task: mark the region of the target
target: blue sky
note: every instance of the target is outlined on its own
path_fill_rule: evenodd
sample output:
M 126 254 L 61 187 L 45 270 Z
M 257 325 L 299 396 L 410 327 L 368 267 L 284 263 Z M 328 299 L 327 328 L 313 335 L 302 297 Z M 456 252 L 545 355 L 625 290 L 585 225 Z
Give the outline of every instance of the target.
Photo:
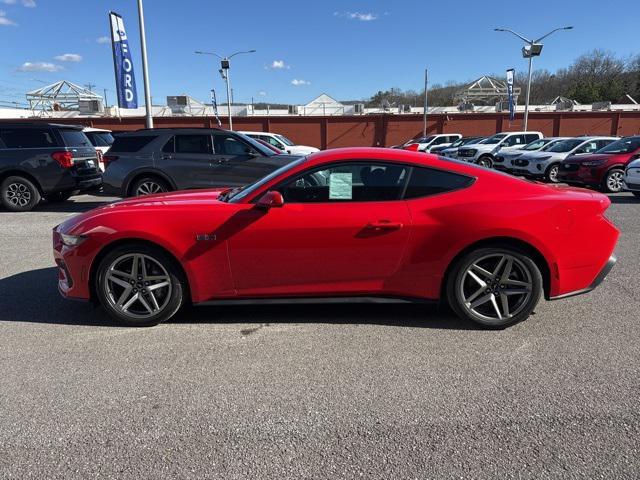
M 535 67 L 552 70 L 569 65 L 579 54 L 598 47 L 623 55 L 640 53 L 637 30 L 640 13 L 639 0 L 618 0 L 607 3 L 591 0 L 537 0 L 535 11 L 523 2 L 512 1 L 351 0 L 327 0 L 311 2 L 283 0 L 183 0 L 179 1 L 144 0 L 153 102 L 163 104 L 167 95 L 186 93 L 208 102 L 210 88 L 216 88 L 219 100 L 224 100 L 224 86 L 214 57 L 194 55 L 193 50 L 209 50 L 224 54 L 255 48 L 258 52 L 233 58 L 231 75 L 235 101 L 259 101 L 287 103 L 305 103 L 324 91 L 338 99 L 364 99 L 379 90 L 393 87 L 421 89 L 425 65 L 430 69 L 430 82 L 463 81 L 511 67 L 525 69 L 518 38 L 492 31 L 494 27 L 509 27 L 527 36 L 536 37 L 559 25 L 574 25 L 574 31 L 560 32 L 546 40 L 542 57 L 535 60 Z M 107 10 L 118 11 L 124 18 L 137 66 L 139 96 L 143 99 L 136 7 L 136 0 L 0 0 L 0 102 L 24 101 L 24 92 L 63 78 L 79 84 L 93 83 L 100 92 L 107 87 L 111 103 L 115 97 L 110 43 L 100 43 L 109 36 Z

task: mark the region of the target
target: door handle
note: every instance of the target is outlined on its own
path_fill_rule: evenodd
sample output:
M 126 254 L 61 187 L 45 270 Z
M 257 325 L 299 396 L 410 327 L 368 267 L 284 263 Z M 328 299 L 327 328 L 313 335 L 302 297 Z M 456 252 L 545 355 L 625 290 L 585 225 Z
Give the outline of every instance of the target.
M 376 222 L 371 222 L 366 225 L 366 228 L 379 231 L 384 230 L 398 230 L 402 228 L 403 224 L 398 222 L 382 221 Z
M 217 161 L 218 164 L 222 164 L 227 162 L 231 159 L 227 158 L 221 158 L 217 159 Z

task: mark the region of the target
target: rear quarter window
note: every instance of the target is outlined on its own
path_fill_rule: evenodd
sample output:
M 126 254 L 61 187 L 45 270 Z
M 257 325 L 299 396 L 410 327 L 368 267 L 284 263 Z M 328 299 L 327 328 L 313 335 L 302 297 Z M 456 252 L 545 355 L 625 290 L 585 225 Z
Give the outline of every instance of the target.
M 117 136 L 109 152 L 137 152 L 139 151 L 151 142 L 157 138 L 157 136 L 149 135 L 141 135 L 137 136 Z
M 445 171 L 421 167 L 414 167 L 412 172 L 403 199 L 410 199 L 439 194 L 468 187 L 473 183 L 474 179 L 467 176 Z

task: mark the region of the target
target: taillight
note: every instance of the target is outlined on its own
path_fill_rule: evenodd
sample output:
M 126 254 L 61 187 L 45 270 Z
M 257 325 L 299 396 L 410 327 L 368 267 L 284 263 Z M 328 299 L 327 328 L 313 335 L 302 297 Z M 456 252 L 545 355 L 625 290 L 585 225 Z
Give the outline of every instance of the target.
M 105 170 L 111 162 L 115 161 L 120 157 L 113 155 L 104 155 L 102 156 L 102 160 Z
M 404 149 L 410 151 L 418 151 L 419 145 L 420 144 L 415 143 L 413 144 L 411 144 L 405 147 Z
M 99 163 L 103 163 L 103 154 L 101 150 L 97 149 L 96 148 L 96 152 L 97 158 Z
M 73 165 L 73 156 L 71 152 L 67 151 L 59 151 L 51 154 L 51 157 L 63 168 L 71 168 Z

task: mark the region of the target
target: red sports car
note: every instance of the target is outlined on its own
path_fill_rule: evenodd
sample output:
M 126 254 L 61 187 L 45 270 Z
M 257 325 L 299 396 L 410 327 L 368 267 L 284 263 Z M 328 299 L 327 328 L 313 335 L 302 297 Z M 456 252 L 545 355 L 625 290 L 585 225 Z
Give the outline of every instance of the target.
M 59 268 L 59 290 L 65 297 L 98 301 L 116 319 L 125 325 L 155 325 L 172 317 L 185 303 L 202 304 L 272 300 L 348 298 L 374 300 L 447 301 L 458 315 L 488 327 L 502 327 L 527 318 L 541 297 L 555 299 L 586 292 L 598 285 L 616 262 L 613 253 L 619 232 L 603 214 L 611 202 L 606 196 L 585 190 L 533 183 L 474 165 L 420 153 L 374 148 L 327 150 L 288 164 L 252 185 L 236 189 L 174 192 L 117 202 L 71 218 L 53 230 L 54 257 Z

